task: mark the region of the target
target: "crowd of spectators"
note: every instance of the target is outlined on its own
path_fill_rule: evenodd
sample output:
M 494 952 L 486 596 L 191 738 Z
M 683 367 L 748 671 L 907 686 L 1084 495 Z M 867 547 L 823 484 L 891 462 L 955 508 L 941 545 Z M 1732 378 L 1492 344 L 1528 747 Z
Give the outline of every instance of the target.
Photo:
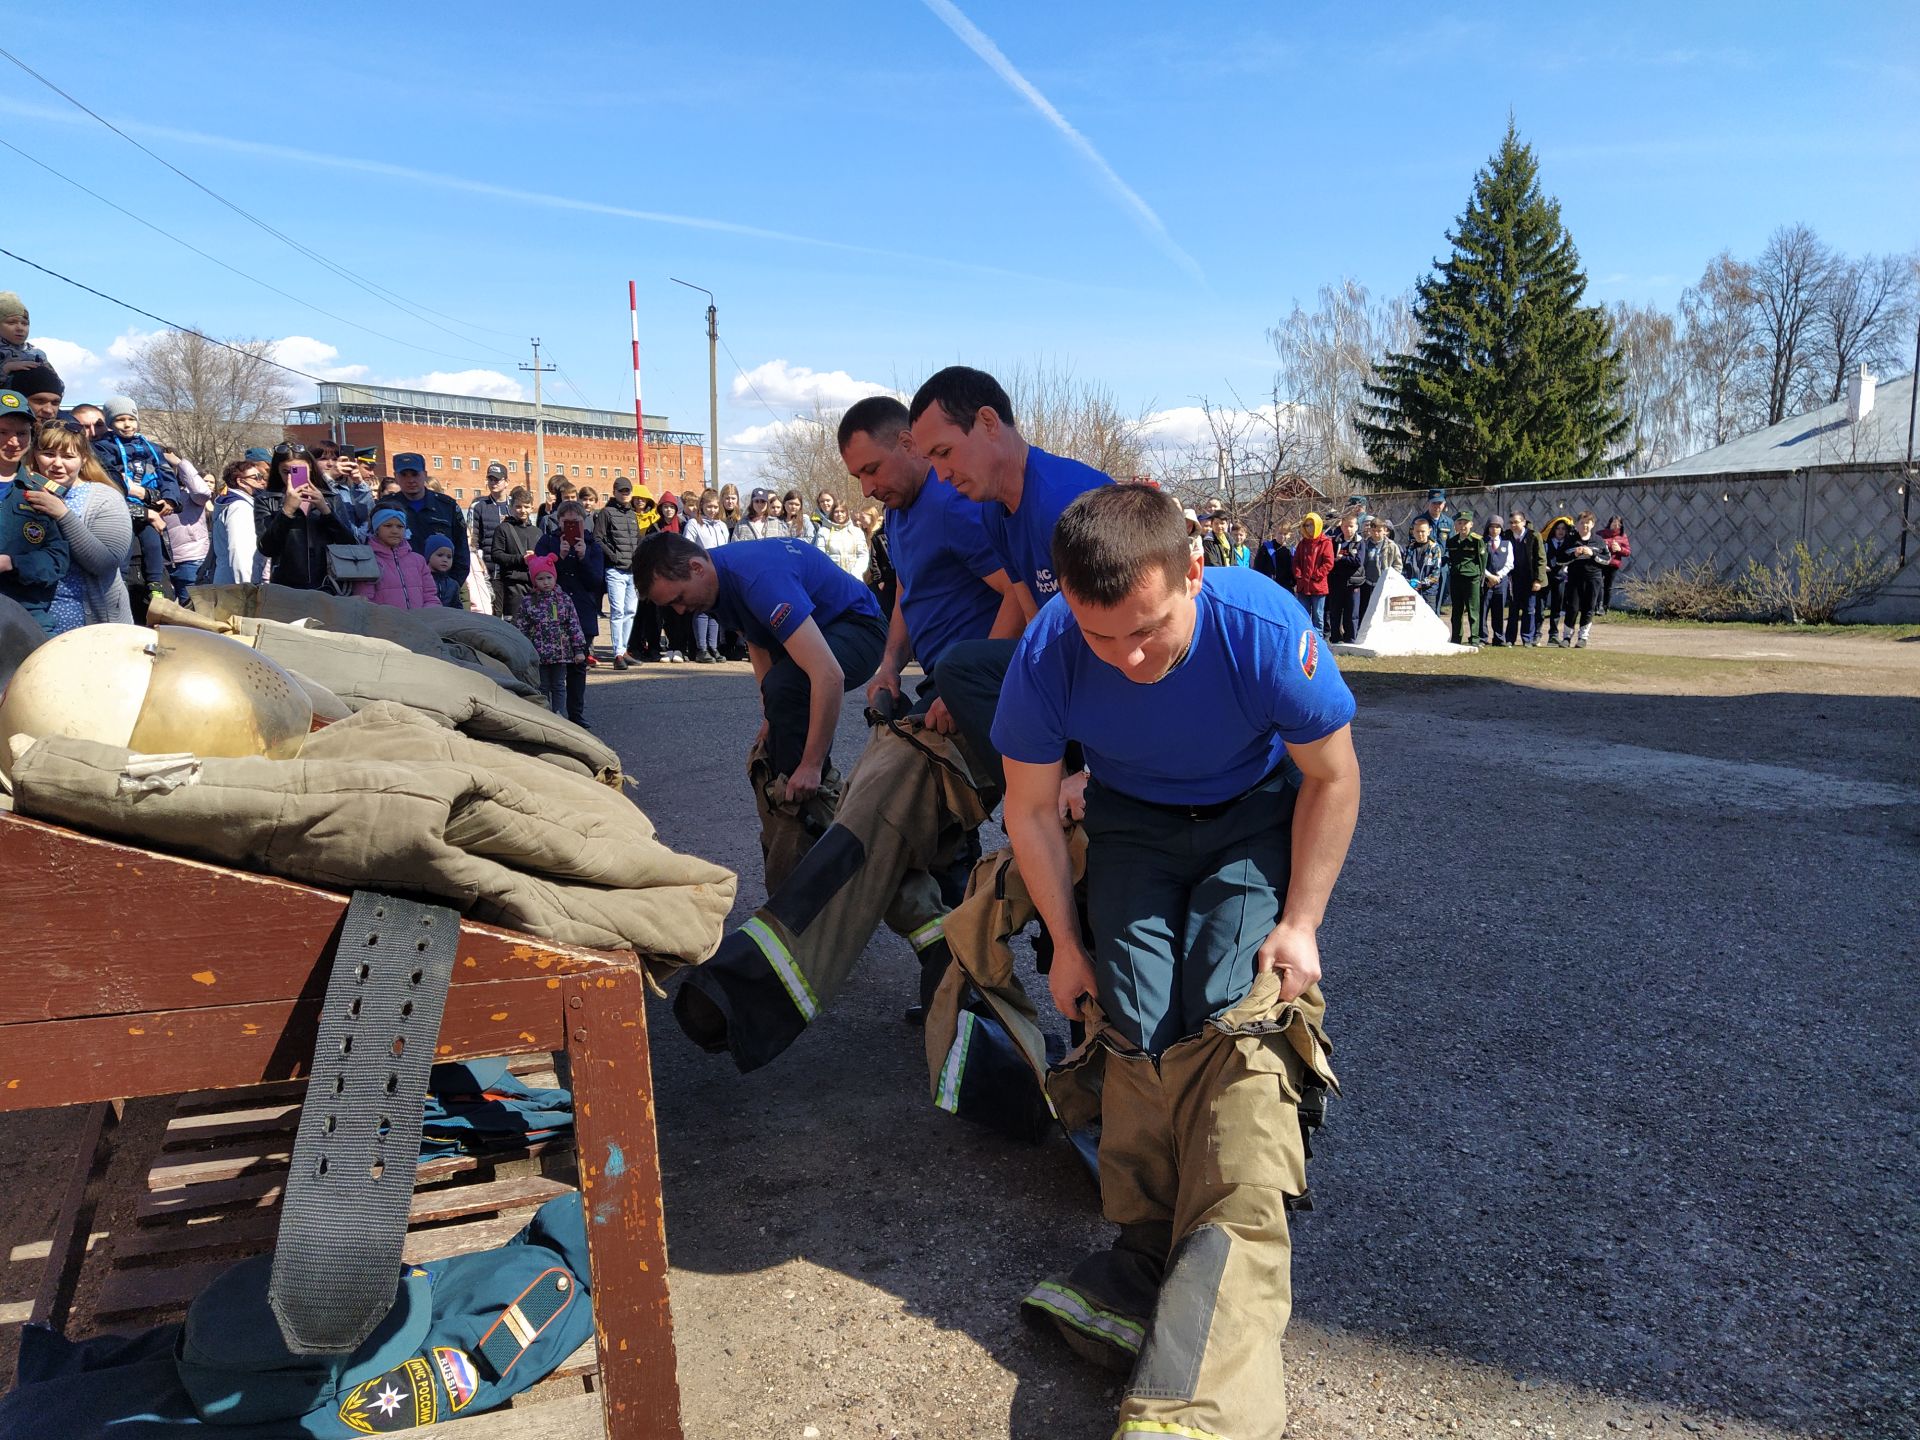
M 1389 571 L 1399 573 L 1417 596 L 1449 623 L 1451 637 L 1457 645 L 1586 647 L 1594 620 L 1605 615 L 1612 604 L 1616 579 L 1632 566 L 1632 546 L 1623 516 L 1613 515 L 1601 529 L 1593 512 L 1554 516 L 1542 532 L 1521 508 L 1477 524 L 1472 513 L 1450 511 L 1444 490 L 1433 490 L 1423 510 L 1405 521 L 1403 542 L 1393 522 L 1356 499 L 1337 517 L 1330 532 L 1320 512 L 1278 524 L 1270 536 L 1249 548 L 1244 527 L 1222 514 L 1187 512 L 1192 552 L 1207 565 L 1247 564 L 1296 595 L 1329 642 L 1355 641 L 1376 589 Z

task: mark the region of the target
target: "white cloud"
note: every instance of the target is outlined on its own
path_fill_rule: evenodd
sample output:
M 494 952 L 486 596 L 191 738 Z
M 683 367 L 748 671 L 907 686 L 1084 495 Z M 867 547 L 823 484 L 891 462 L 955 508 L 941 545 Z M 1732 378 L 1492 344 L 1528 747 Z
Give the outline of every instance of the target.
M 1282 426 L 1291 426 L 1290 406 L 1266 406 L 1251 411 L 1215 405 L 1212 416 L 1220 428 L 1219 438 L 1202 405 L 1188 405 L 1152 412 L 1143 421 L 1142 429 L 1149 444 L 1165 452 L 1199 447 L 1213 449 L 1226 436 L 1240 437 L 1240 444 L 1270 442 L 1275 432 L 1276 414 Z
M 67 383 L 87 378 L 100 367 L 102 362 L 97 354 L 80 343 L 48 336 L 32 336 L 31 343 L 44 351 L 54 368 Z
M 898 394 L 883 383 L 855 379 L 845 370 L 819 372 L 804 366 L 792 366 L 784 358 L 768 361 L 732 379 L 730 394 L 735 403 L 763 403 L 778 413 L 844 410 L 858 400 L 876 394 Z
M 810 420 L 792 419 L 747 427 L 723 439 L 723 445 L 743 449 L 753 449 L 764 448 L 780 436 L 815 423 Z
M 423 376 L 380 382 L 400 387 L 485 398 L 518 401 L 526 398 L 522 384 L 503 373 L 489 369 L 470 369 L 457 372 L 431 372 Z
M 121 362 L 127 362 L 150 341 L 167 332 L 163 331 L 144 332 L 130 328 L 111 342 L 107 352 L 110 357 Z
M 337 347 L 310 336 L 294 335 L 273 341 L 269 346 L 269 357 L 281 364 L 328 381 L 350 381 L 366 378 L 369 368 L 362 364 L 336 364 L 340 352 Z

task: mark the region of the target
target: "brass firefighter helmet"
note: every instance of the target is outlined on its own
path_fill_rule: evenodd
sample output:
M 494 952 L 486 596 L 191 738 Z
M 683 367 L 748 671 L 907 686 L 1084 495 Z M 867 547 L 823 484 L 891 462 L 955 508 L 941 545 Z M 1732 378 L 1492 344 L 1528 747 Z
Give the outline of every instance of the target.
M 11 774 L 14 737 L 58 736 L 88 739 L 148 754 L 192 753 L 199 756 L 293 758 L 312 727 L 313 707 L 304 689 L 279 665 L 235 638 L 189 628 L 99 624 L 85 626 L 53 638 L 26 656 L 0 700 L 0 768 Z

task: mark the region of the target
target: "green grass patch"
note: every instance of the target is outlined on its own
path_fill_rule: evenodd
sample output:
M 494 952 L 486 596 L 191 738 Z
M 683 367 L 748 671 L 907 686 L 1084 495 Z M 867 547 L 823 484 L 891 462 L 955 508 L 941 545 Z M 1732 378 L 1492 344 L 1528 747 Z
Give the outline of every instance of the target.
M 1920 624 L 1791 624 L 1763 621 L 1700 621 L 1649 617 L 1618 609 L 1607 611 L 1606 624 L 1632 627 L 1683 630 L 1731 630 L 1782 635 L 1813 636 L 1837 636 L 1896 641 L 1920 640 Z

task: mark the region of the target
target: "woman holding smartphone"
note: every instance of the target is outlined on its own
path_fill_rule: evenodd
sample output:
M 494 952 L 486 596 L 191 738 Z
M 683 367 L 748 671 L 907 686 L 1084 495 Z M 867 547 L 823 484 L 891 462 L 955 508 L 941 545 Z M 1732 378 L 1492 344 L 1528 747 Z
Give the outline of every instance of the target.
M 334 511 L 334 497 L 303 446 L 284 442 L 275 449 L 266 487 L 254 500 L 258 551 L 268 558 L 273 583 L 292 588 L 318 590 L 328 581 L 327 545 L 356 543 L 355 535 Z

